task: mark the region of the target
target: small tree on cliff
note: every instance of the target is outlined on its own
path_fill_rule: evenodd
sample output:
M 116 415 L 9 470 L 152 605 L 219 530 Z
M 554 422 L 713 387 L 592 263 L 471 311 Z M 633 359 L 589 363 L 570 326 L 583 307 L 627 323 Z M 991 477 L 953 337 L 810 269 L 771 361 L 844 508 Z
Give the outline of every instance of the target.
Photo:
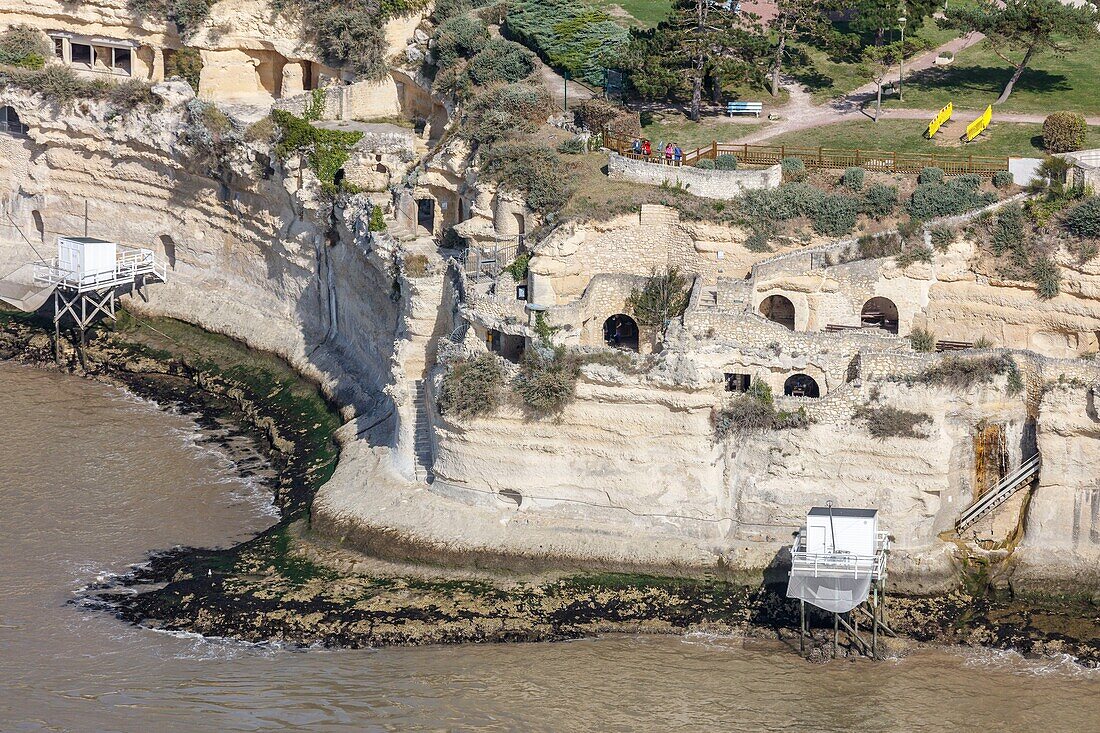
M 995 103 L 1000 104 L 1008 99 L 1023 72 L 1032 62 L 1036 54 L 1046 51 L 1061 55 L 1074 50 L 1075 45 L 1100 38 L 1097 28 L 1100 16 L 1093 0 L 1081 6 L 1073 6 L 1058 0 L 979 0 L 978 5 L 958 4 L 948 9 L 941 24 L 945 28 L 967 32 L 976 31 L 985 35 L 993 54 L 1012 66 L 1013 72 Z
M 686 309 L 690 295 L 688 279 L 674 266 L 665 273 L 657 273 L 655 270 L 642 288 L 634 287 L 626 302 L 627 309 L 636 319 L 642 325 L 655 330 L 659 336 L 663 335 L 670 321 L 682 315 Z

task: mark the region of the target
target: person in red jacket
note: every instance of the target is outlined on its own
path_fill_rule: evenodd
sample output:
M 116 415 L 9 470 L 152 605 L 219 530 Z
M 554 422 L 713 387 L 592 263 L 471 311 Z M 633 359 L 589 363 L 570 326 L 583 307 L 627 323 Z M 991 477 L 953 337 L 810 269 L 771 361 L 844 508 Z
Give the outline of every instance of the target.
M 647 158 L 651 156 L 651 144 L 648 139 L 644 139 L 642 143 L 642 154 Z

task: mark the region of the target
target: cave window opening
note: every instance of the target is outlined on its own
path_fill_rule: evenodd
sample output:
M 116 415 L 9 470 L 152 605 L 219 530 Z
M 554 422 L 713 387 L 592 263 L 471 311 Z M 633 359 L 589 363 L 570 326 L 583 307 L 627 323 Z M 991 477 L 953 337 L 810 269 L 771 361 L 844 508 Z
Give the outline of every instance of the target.
M 742 373 L 725 373 L 725 391 L 730 392 L 747 392 L 751 383 L 751 375 Z
M 22 122 L 15 110 L 9 106 L 0 107 L 0 132 L 5 132 L 14 136 L 24 136 L 27 134 L 28 126 Z
M 434 200 L 430 199 L 419 199 L 416 201 L 417 207 L 417 225 L 424 228 L 430 232 L 434 230 L 435 212 Z
M 864 304 L 861 311 L 861 325 L 866 328 L 879 328 L 896 336 L 899 331 L 899 319 L 897 306 L 890 299 L 882 297 L 873 297 Z
M 759 309 L 760 314 L 772 322 L 778 323 L 793 331 L 795 327 L 795 317 L 796 313 L 794 305 L 790 299 L 781 295 L 773 295 L 764 299 L 761 303 Z
M 639 329 L 633 318 L 624 314 L 617 314 L 607 318 L 603 325 L 604 337 L 606 344 L 615 348 L 638 351 L 639 347 Z
M 805 374 L 795 374 L 787 378 L 784 384 L 784 395 L 788 396 L 816 398 L 820 397 L 820 391 L 817 382 L 811 377 Z

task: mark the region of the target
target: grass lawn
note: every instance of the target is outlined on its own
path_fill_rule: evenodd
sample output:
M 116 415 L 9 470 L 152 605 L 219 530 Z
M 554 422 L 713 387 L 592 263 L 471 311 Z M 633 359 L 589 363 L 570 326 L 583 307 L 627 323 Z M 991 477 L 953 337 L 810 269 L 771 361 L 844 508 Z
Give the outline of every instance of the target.
M 698 124 L 678 113 L 667 113 L 656 115 L 653 122 L 642 129 L 642 134 L 655 144 L 659 141 L 677 141 L 685 151 L 708 145 L 715 141 L 730 141 L 768 125 L 765 111 L 764 115 L 758 120 L 750 115 L 732 118 L 721 116 L 703 118 Z M 755 99 L 771 99 L 766 94 Z
M 654 27 L 669 15 L 672 5 L 672 0 L 593 0 L 591 4 L 604 10 L 617 20 L 622 21 L 626 20 L 625 25 L 634 25 L 639 27 L 648 28 Z M 616 11 L 616 6 L 633 18 L 635 22 L 629 22 L 630 18 L 624 18 L 622 14 Z
M 954 155 L 1041 157 L 1045 154 L 1042 148 L 1041 124 L 1001 123 L 994 122 L 983 136 L 971 144 L 961 144 L 958 139 L 969 120 L 954 120 L 939 133 L 933 142 L 922 137 L 928 121 L 918 120 L 883 120 L 877 123 L 862 120 L 858 122 L 841 123 L 789 133 L 768 140 L 763 144 L 889 151 L 912 153 L 938 153 Z M 1100 128 L 1092 127 L 1088 132 L 1086 147 L 1100 147 Z
M 1008 101 L 997 108 L 1007 111 L 1034 113 L 1047 113 L 1059 110 L 1074 111 L 1089 115 L 1100 115 L 1100 76 L 1095 72 L 1100 63 L 1100 42 L 1085 43 L 1080 50 L 1061 57 L 1048 54 L 1041 55 L 1022 75 Z M 915 108 L 938 108 L 953 100 L 957 108 L 980 109 L 995 101 L 1011 74 L 1011 69 L 989 51 L 985 42 L 958 53 L 954 64 L 944 67 L 935 67 L 906 78 L 905 101 L 899 104 L 896 99 L 890 99 L 890 106 L 903 106 Z

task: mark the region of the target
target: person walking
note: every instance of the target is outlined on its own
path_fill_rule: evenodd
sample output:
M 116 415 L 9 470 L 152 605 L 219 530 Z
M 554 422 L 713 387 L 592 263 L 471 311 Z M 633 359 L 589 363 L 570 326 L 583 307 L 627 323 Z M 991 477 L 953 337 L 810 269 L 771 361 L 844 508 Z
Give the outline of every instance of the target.
M 675 165 L 680 165 L 683 156 L 683 152 L 681 148 L 677 142 L 673 148 L 672 157 Z

